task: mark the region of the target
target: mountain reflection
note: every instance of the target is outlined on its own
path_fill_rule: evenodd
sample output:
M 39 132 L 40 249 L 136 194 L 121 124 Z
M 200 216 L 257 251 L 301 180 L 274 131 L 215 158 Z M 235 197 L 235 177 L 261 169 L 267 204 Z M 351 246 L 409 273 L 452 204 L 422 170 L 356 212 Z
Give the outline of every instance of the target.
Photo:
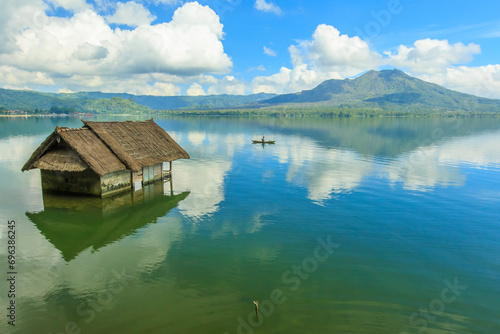
M 155 182 L 135 192 L 128 192 L 107 198 L 100 198 L 43 193 L 44 211 L 33 213 L 27 211 L 26 215 L 51 244 L 60 251 L 65 261 L 69 262 L 83 251 L 90 248 L 94 251 L 134 233 L 148 224 L 156 222 L 158 218 L 163 217 L 189 195 L 189 191 L 174 195 L 170 192 L 168 183 L 160 182 Z
M 399 156 L 391 165 L 386 167 L 385 171 L 391 183 L 402 182 L 405 189 L 421 191 L 426 191 L 437 186 L 460 186 L 464 184 L 466 180 L 466 176 L 459 167 L 480 168 L 484 169 L 491 168 L 500 168 L 500 149 L 497 144 L 500 140 L 500 132 L 491 132 L 461 138 L 457 138 L 435 145 L 424 146 L 405 154 Z
M 307 198 L 316 203 L 321 204 L 336 194 L 347 193 L 362 185 L 363 178 L 370 176 L 388 180 L 391 185 L 401 184 L 405 190 L 420 191 L 428 191 L 440 186 L 445 187 L 452 186 L 456 187 L 463 186 L 467 177 L 463 168 L 500 168 L 500 148 L 497 144 L 500 140 L 500 132 L 487 132 L 467 136 L 455 137 L 433 141 L 421 141 L 421 145 L 409 150 L 404 150 L 392 157 L 373 154 L 362 154 L 351 149 L 329 147 L 310 138 L 296 135 L 292 136 L 278 136 L 279 143 L 286 141 L 287 145 L 278 145 L 265 153 L 276 157 L 280 163 L 287 166 L 286 178 L 288 182 L 296 184 L 307 189 Z M 395 152 L 403 147 L 412 147 L 407 142 L 394 140 L 385 144 L 389 151 Z M 398 146 L 391 150 L 390 145 Z
M 203 217 L 217 212 L 222 202 L 228 198 L 227 188 L 229 180 L 254 177 L 262 171 L 260 178 L 266 182 L 276 182 L 276 167 L 266 167 L 265 171 L 258 168 L 270 159 L 277 159 L 280 166 L 286 170 L 286 182 L 307 189 L 306 198 L 319 205 L 338 195 L 349 193 L 363 185 L 364 179 L 375 178 L 394 186 L 399 184 L 406 190 L 423 192 L 439 187 L 462 187 L 468 178 L 462 167 L 488 168 L 500 164 L 500 154 L 497 144 L 500 138 L 496 123 L 486 119 L 414 119 L 410 118 L 400 119 L 269 119 L 222 118 L 197 120 L 199 119 L 177 120 L 177 127 L 185 131 L 174 133 L 181 144 L 189 148 L 193 159 L 186 162 L 180 162 L 174 172 L 176 176 L 176 187 L 192 191 L 190 197 L 178 206 L 183 215 L 196 221 Z M 263 134 L 276 141 L 276 146 L 263 148 L 251 146 L 251 139 L 258 138 Z M 246 175 L 241 175 L 242 166 L 255 166 L 245 171 Z

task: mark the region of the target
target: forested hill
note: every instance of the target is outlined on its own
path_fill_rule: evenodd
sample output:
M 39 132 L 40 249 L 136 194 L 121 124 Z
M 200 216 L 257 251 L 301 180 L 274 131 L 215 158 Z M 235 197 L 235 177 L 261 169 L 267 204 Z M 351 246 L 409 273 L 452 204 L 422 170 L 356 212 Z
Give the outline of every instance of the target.
M 49 112 L 55 114 L 68 114 L 76 112 L 101 113 L 149 113 L 153 110 L 145 106 L 138 104 L 132 99 L 124 99 L 117 97 L 94 99 L 90 99 L 71 97 L 65 97 L 58 94 L 42 93 L 33 91 L 15 90 L 0 89 L 0 109 L 5 110 L 12 109 L 38 113 L 39 112 Z
M 0 89 L 0 112 L 4 109 L 17 109 L 31 111 L 44 109 L 59 113 L 85 112 L 98 113 L 149 113 L 155 110 L 171 110 L 173 114 L 181 110 L 210 110 L 225 109 L 225 113 L 245 113 L 246 109 L 258 110 L 259 114 L 273 113 L 268 109 L 281 110 L 302 110 L 305 114 L 317 111 L 322 112 L 367 111 L 374 113 L 389 111 L 404 112 L 459 112 L 500 113 L 500 100 L 483 98 L 450 90 L 438 85 L 415 78 L 396 70 L 370 71 L 355 79 L 335 80 L 327 80 L 313 89 L 303 91 L 299 93 L 278 95 L 272 94 L 195 96 L 138 96 L 129 94 L 92 92 L 68 93 L 57 94 L 32 91 Z
M 231 95 L 223 94 L 219 95 L 197 96 L 161 96 L 139 95 L 109 93 L 93 92 L 89 92 L 87 93 L 76 93 L 79 97 L 96 99 L 94 98 L 101 98 L 120 97 L 124 99 L 132 98 L 137 103 L 148 107 L 152 109 L 163 110 L 188 109 L 212 109 L 242 106 L 250 103 L 254 103 L 277 96 L 277 94 L 271 94 L 263 93 L 247 95 Z
M 80 112 L 104 112 L 114 105 L 128 106 L 121 112 L 130 112 L 129 108 L 141 111 L 153 109 L 162 110 L 189 109 L 212 109 L 232 107 L 253 103 L 276 96 L 276 94 L 267 94 L 263 93 L 248 95 L 221 95 L 199 96 L 158 96 L 136 95 L 121 93 L 84 92 L 74 93 L 62 93 L 60 94 L 21 90 L 0 89 L 0 105 L 8 109 L 34 110 L 37 109 L 49 109 L 53 107 L 66 108 L 73 108 Z
M 483 98 L 450 90 L 438 85 L 427 82 L 410 76 L 399 70 L 370 71 L 361 76 L 354 79 L 336 80 L 327 80 L 315 88 L 297 93 L 280 95 L 261 102 L 266 106 L 279 105 L 300 106 L 305 107 L 320 106 L 343 107 L 354 109 L 359 108 L 405 110 L 423 110 L 446 111 L 451 110 L 455 111 L 500 112 L 500 100 Z

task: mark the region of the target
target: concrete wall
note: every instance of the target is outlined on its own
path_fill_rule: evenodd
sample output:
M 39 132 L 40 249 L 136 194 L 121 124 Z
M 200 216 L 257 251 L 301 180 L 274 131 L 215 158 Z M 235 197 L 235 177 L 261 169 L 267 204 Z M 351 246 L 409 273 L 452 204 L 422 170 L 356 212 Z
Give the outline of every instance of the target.
M 79 193 L 101 196 L 108 195 L 133 188 L 134 183 L 143 181 L 143 174 L 142 170 L 138 172 L 132 172 L 128 170 L 119 171 L 106 174 L 100 177 L 92 171 L 88 170 L 83 172 L 59 172 L 42 170 L 42 186 L 45 191 L 53 191 Z M 154 177 L 154 182 L 162 179 L 163 168 L 162 164 L 153 165 Z M 142 188 L 142 184 L 139 186 Z
M 88 170 L 81 172 L 67 172 L 55 171 L 41 170 L 42 187 L 44 191 L 49 191 L 68 192 L 95 195 L 101 195 L 100 177 L 92 171 Z
M 131 189 L 132 184 L 131 183 L 131 170 L 121 170 L 123 171 L 118 171 L 106 174 L 102 176 L 100 180 L 101 190 L 101 195 L 107 195 L 121 191 Z

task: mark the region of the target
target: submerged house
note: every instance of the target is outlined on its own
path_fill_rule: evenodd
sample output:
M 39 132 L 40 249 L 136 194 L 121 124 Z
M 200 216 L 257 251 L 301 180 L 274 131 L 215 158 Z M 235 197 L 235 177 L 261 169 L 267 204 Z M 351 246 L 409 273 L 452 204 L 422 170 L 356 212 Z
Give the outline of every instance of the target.
M 106 122 L 82 121 L 85 125 L 81 128 L 72 128 L 56 127 L 55 131 L 37 148 L 23 167 L 22 171 L 38 168 L 41 170 L 42 190 L 79 193 L 102 196 L 138 187 L 162 178 L 166 175 L 170 175 L 173 161 L 179 159 L 190 159 L 189 154 L 177 143 L 158 125 L 152 119 L 145 121 Z M 163 162 L 170 162 L 170 170 L 163 171 Z

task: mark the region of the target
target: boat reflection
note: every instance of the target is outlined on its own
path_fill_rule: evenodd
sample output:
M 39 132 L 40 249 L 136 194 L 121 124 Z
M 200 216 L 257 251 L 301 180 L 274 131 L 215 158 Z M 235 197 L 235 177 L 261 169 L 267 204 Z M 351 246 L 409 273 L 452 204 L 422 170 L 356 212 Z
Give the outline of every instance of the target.
M 152 223 L 156 223 L 157 219 L 166 215 L 189 195 L 188 191 L 176 195 L 171 191 L 169 182 L 160 181 L 145 186 L 139 191 L 123 193 L 107 198 L 72 196 L 50 193 L 43 193 L 44 210 L 39 212 L 26 212 L 27 217 L 50 242 L 60 251 L 65 261 L 69 262 L 84 250 L 90 248 L 94 251 L 134 233 L 141 228 Z

